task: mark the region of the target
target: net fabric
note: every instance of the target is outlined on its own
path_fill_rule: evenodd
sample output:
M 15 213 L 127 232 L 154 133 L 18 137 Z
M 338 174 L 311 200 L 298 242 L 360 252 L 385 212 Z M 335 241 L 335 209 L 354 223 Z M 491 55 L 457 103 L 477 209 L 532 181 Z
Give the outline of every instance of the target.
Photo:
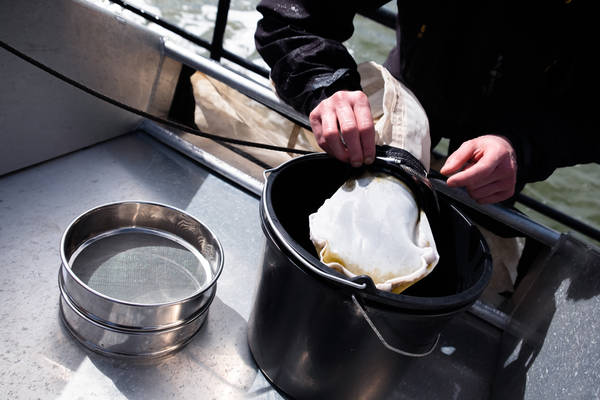
M 361 77 L 361 84 L 368 98 L 375 125 L 376 137 L 376 144 L 391 146 L 406 150 L 421 162 L 425 168 L 429 171 L 431 141 L 429 131 L 429 123 L 425 111 L 413 93 L 403 84 L 394 78 L 386 68 L 374 62 L 365 62 L 358 65 L 358 71 Z
M 323 263 L 351 277 L 362 275 L 370 276 L 378 289 L 399 293 L 429 274 L 437 264 L 439 256 L 426 214 L 420 210 L 410 189 L 400 180 L 390 175 L 368 172 L 359 177 L 347 180 L 317 211 L 309 216 L 310 237 Z

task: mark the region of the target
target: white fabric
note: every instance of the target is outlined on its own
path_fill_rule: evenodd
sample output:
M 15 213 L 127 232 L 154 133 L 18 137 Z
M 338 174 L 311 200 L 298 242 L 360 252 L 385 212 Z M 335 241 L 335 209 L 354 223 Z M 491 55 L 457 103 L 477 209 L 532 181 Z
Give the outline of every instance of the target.
M 379 289 L 399 293 L 431 272 L 439 259 L 433 236 L 425 213 L 419 210 L 412 193 L 401 181 L 390 176 L 378 176 L 367 175 L 347 182 L 313 214 L 309 216 L 310 236 L 320 256 L 321 261 L 350 277 L 365 274 L 371 277 Z M 362 88 L 367 95 L 375 124 L 376 145 L 389 145 L 407 150 L 429 170 L 431 146 L 428 121 L 425 111 L 413 94 L 383 67 L 373 62 L 358 65 Z
M 357 179 L 350 179 L 341 187 L 314 213 L 309 216 L 310 238 L 319 253 L 322 262 L 351 277 L 364 274 L 370 276 L 379 289 L 398 293 L 430 273 L 438 262 L 439 257 L 431 230 L 425 213 L 419 210 L 412 193 L 400 180 L 388 175 L 368 173 Z
M 304 150 L 322 151 L 318 146 L 312 132 L 300 127 L 262 104 L 249 98 L 236 90 L 219 81 L 200 72 L 195 72 L 190 79 L 192 84 L 195 103 L 194 117 L 196 126 L 202 131 L 227 137 Z M 243 146 L 243 150 L 269 165 L 275 166 L 287 161 L 292 157 L 292 153 L 285 153 Z M 194 137 L 187 138 L 194 143 Z
M 428 119 L 422 106 L 412 92 L 392 76 L 388 70 L 374 62 L 368 62 L 359 64 L 358 71 L 361 77 L 361 85 L 368 97 L 371 110 L 375 122 L 376 144 L 381 145 L 389 145 L 407 150 L 420 161 L 429 171 L 430 163 L 430 154 L 431 144 Z
M 211 133 L 229 137 L 308 150 L 322 151 L 314 138 L 313 134 L 228 86 L 197 71 L 191 78 L 195 102 L 195 123 L 199 129 Z M 430 141 L 428 120 L 422 107 L 412 93 L 383 67 L 373 62 L 365 62 L 358 66 L 362 87 L 368 98 L 375 124 L 376 144 L 400 147 L 410 152 L 429 170 L 430 156 Z M 244 151 L 271 165 L 275 166 L 291 158 L 292 154 L 275 152 L 267 150 L 244 147 Z

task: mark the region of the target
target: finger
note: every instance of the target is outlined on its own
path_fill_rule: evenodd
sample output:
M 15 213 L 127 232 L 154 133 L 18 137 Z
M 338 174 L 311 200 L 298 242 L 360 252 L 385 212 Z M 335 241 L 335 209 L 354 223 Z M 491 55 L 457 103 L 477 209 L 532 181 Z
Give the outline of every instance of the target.
M 501 163 L 501 164 L 495 166 L 491 173 L 486 176 L 482 175 L 476 179 L 473 179 L 470 183 L 465 186 L 469 192 L 473 196 L 483 197 L 490 194 L 488 189 L 488 193 L 482 195 L 479 191 L 485 192 L 485 187 L 493 187 L 498 188 L 495 190 L 510 190 L 514 189 L 516 178 L 514 171 Z M 464 170 L 468 169 L 472 166 L 467 166 Z M 494 165 L 493 161 L 490 165 Z
M 323 133 L 323 128 L 320 115 L 318 117 L 314 117 L 311 113 L 310 120 L 311 128 L 318 145 L 321 149 L 330 154 L 330 150 L 325 137 Z
M 330 154 L 341 161 L 348 162 L 348 153 L 345 147 L 341 141 L 341 139 L 338 128 L 338 123 L 335 111 L 329 110 L 326 112 L 322 112 L 321 117 L 322 130 L 321 141 L 324 144 L 318 143 Z
M 325 150 L 319 141 L 320 142 L 323 134 L 320 114 L 316 113 L 311 113 L 309 116 L 309 120 L 311 127 L 312 132 L 319 145 Z M 322 144 L 326 145 L 326 142 Z
M 490 178 L 495 168 L 493 160 L 484 157 L 475 163 L 469 168 L 455 174 L 448 178 L 447 182 L 448 186 L 455 187 L 468 186 L 475 187 L 479 187 L 490 182 Z
M 360 141 L 356 119 L 353 110 L 348 103 L 338 104 L 336 108 L 336 114 L 340 129 L 340 132 L 348 150 L 348 156 L 352 166 L 359 167 L 363 162 L 363 152 Z
M 463 165 L 473 158 L 476 149 L 475 144 L 471 141 L 467 141 L 462 144 L 459 148 L 448 157 L 445 163 L 440 170 L 440 174 L 449 175 L 456 172 L 460 170 Z
M 356 102 L 354 106 L 354 110 L 360 142 L 363 153 L 363 160 L 366 164 L 370 164 L 374 161 L 375 155 L 375 136 L 376 136 L 370 107 L 366 96 L 361 96 Z

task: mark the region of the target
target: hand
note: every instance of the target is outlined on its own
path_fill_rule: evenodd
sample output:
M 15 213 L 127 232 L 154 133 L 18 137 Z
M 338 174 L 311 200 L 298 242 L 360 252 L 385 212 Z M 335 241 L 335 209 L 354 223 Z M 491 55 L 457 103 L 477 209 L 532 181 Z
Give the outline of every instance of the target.
M 465 187 L 472 198 L 481 204 L 493 203 L 505 200 L 513 196 L 515 190 L 517 165 L 515 152 L 509 140 L 501 136 L 495 135 L 486 135 L 464 142 L 454 153 L 449 156 L 440 172 L 445 175 L 453 175 L 446 181 L 449 187 Z
M 366 94 L 360 91 L 339 91 L 324 100 L 310 113 L 309 118 L 312 129 L 318 144 L 329 154 L 342 161 L 349 162 L 356 168 L 364 164 L 371 164 L 375 157 L 375 130 L 368 100 Z

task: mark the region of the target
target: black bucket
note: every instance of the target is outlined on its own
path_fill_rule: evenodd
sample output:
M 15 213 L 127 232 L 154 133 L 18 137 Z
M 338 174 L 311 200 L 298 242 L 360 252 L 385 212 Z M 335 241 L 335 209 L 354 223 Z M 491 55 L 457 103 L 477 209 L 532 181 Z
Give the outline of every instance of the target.
M 363 172 L 323 154 L 312 154 L 291 160 L 269 173 L 263 190 L 260 212 L 266 243 L 262 268 L 254 306 L 249 321 L 249 344 L 255 360 L 268 379 L 281 390 L 295 398 L 388 398 L 398 384 L 397 378 L 410 357 L 424 357 L 434 350 L 441 331 L 448 321 L 473 303 L 481 294 L 491 278 L 491 261 L 486 243 L 475 226 L 451 204 L 443 202 L 434 205 L 422 192 L 418 180 L 421 171 L 404 167 L 400 173 L 388 162 L 378 159 L 369 169 L 384 170 L 406 181 L 416 194 L 417 202 L 427 211 L 440 256 L 440 261 L 432 273 L 399 295 L 378 290 L 369 277 L 361 276 L 350 279 L 321 263 L 309 237 L 308 217 L 349 178 Z

